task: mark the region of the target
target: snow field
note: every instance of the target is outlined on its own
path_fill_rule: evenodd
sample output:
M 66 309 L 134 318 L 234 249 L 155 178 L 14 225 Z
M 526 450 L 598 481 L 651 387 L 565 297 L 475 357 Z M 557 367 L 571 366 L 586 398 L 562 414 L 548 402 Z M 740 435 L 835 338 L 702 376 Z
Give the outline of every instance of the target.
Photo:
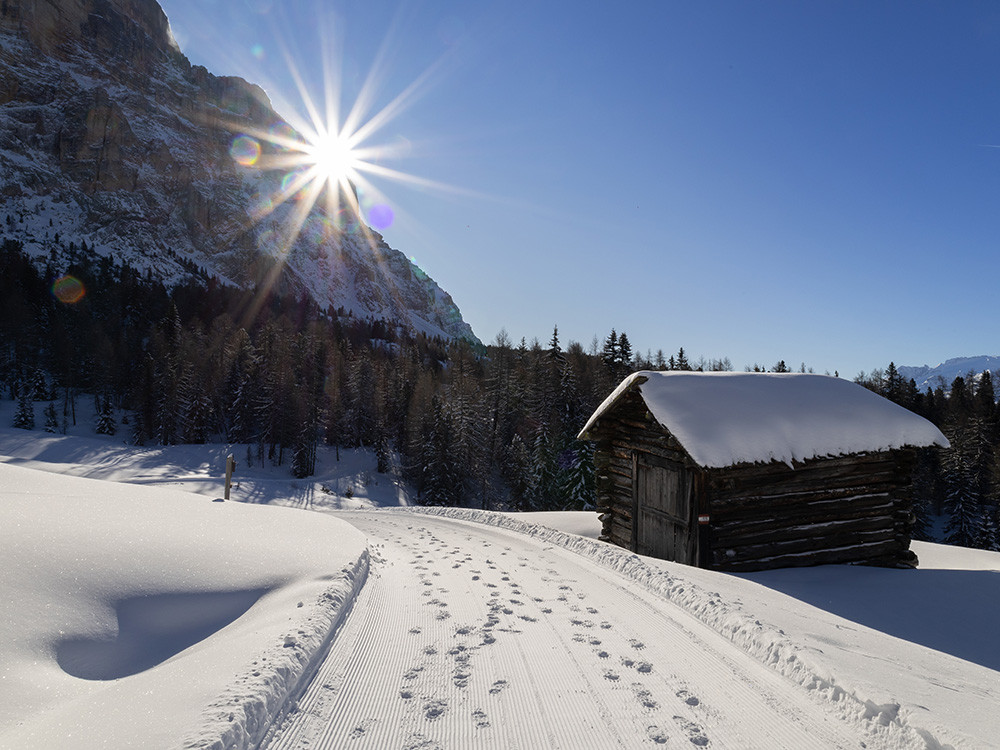
M 619 548 L 497 513 L 453 508 L 413 508 L 410 512 L 433 514 L 507 529 L 559 546 L 583 556 L 675 604 L 777 674 L 791 681 L 846 722 L 866 732 L 867 747 L 922 749 L 1000 747 L 1000 725 L 995 718 L 995 706 L 1000 698 L 1000 673 L 901 640 L 810 608 L 752 583 L 753 577 L 797 572 L 777 571 L 736 577 L 639 556 Z M 804 576 L 828 569 L 833 575 L 870 570 L 880 573 L 911 573 L 845 566 L 827 566 L 802 572 Z M 943 558 L 939 563 L 947 565 L 953 554 L 950 547 L 916 544 Z M 995 624 L 986 619 L 982 628 L 995 632 Z M 979 562 L 968 563 L 982 566 L 982 555 L 970 550 Z M 910 700 L 899 700 L 891 691 L 904 693 Z
M 805 692 L 750 657 L 689 613 L 593 560 L 542 539 L 520 533 L 529 525 L 514 521 L 517 531 L 420 514 L 386 511 L 342 514 L 370 537 L 373 570 L 328 657 L 294 713 L 276 732 L 267 750 L 344 747 L 462 748 L 617 747 L 817 748 L 892 747 L 862 725 L 841 722 L 823 705 L 807 698 Z
M 371 574 L 365 583 L 365 540 L 326 515 L 219 503 L 224 455 L 232 450 L 240 461 L 246 446 L 128 447 L 118 438 L 92 437 L 85 419 L 66 436 L 0 428 L 0 492 L 0 747 L 248 747 L 270 717 L 288 709 L 287 729 L 309 715 L 315 725 L 293 730 L 328 743 L 377 747 L 373 738 L 395 736 L 384 725 L 410 722 L 410 734 L 397 730 L 400 747 L 553 747 L 570 738 L 585 748 L 601 737 L 607 746 L 683 746 L 703 735 L 713 747 L 776 747 L 787 735 L 762 718 L 740 746 L 733 726 L 749 725 L 737 710 L 744 698 L 721 683 L 741 679 L 755 688 L 771 679 L 795 689 L 775 703 L 819 727 L 833 722 L 871 747 L 1000 748 L 1000 650 L 997 645 L 1000 554 L 914 542 L 921 566 L 909 571 L 835 565 L 730 576 L 642 557 L 592 541 L 598 531 L 596 514 L 492 514 L 455 509 L 344 514 L 370 537 Z M 294 481 L 280 468 L 239 465 L 234 498 L 321 510 L 405 505 L 407 487 L 374 471 L 374 456 L 360 452 L 321 455 L 316 478 Z M 165 608 L 175 655 L 144 649 L 161 662 L 150 667 L 126 647 L 144 632 L 162 634 L 154 607 Z M 682 643 L 696 634 L 707 659 L 684 662 L 680 646 L 657 654 L 661 640 Z M 83 679 L 96 662 L 122 671 L 118 680 Z M 380 713 L 351 708 L 351 693 L 364 693 Z M 583 721 L 565 716 L 565 703 L 592 708 Z M 743 679 L 708 665 L 743 662 Z M 671 712 L 682 690 L 699 706 Z M 343 713 L 339 725 L 319 717 L 333 704 Z M 110 641 L 117 659 L 91 658 Z M 333 658 L 353 665 L 350 672 L 330 670 Z M 317 675 L 296 704 L 296 695 L 313 669 Z M 609 581 L 629 593 L 624 600 L 606 589 Z M 415 686 L 408 701 L 400 696 L 409 681 Z M 354 638 L 364 617 L 369 634 Z M 693 723 L 690 736 L 674 716 Z M 357 555 L 338 558 L 357 541 Z M 429 512 L 467 520 L 430 519 Z M 71 476 L 55 477 L 9 464 Z M 366 656 L 350 650 L 370 642 Z M 669 604 L 664 613 L 637 615 Z M 481 535 L 505 533 L 503 542 Z
M 251 747 L 315 665 L 367 571 L 365 538 L 348 525 L 331 518 L 284 509 L 215 502 L 188 493 L 70 477 L 0 464 L 0 568 L 4 592 L 0 607 L 0 748 L 50 748 Z

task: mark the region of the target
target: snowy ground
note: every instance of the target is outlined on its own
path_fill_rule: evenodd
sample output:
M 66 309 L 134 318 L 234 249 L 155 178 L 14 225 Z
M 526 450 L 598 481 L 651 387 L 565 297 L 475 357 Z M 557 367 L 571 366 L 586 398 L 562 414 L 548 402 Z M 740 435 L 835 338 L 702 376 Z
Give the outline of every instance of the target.
M 88 425 L 76 435 L 57 436 L 0 428 L 0 748 L 253 747 L 444 747 L 984 748 L 1000 746 L 1000 638 L 1000 554 L 916 543 L 922 567 L 914 572 L 838 566 L 733 576 L 642 558 L 595 541 L 597 522 L 593 514 L 488 514 L 472 511 L 364 510 L 408 504 L 405 486 L 374 472 L 374 459 L 366 453 L 323 454 L 318 477 L 297 483 L 279 469 L 239 466 L 234 497 L 249 503 L 216 503 L 227 445 L 136 450 L 113 438 L 86 437 Z M 272 506 L 312 506 L 319 514 Z

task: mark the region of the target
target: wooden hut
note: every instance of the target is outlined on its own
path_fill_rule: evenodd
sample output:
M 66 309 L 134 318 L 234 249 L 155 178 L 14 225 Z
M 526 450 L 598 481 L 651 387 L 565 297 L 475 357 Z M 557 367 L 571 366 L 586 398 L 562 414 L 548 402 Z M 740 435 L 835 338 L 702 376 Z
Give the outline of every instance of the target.
M 932 423 L 852 382 L 833 377 L 810 374 L 647 372 L 630 374 L 598 408 L 578 437 L 596 442 L 597 502 L 603 521 L 602 539 L 641 554 L 715 569 L 737 571 L 831 563 L 860 563 L 915 567 L 917 560 L 909 548 L 913 518 L 909 493 L 911 467 L 915 448 L 949 443 Z

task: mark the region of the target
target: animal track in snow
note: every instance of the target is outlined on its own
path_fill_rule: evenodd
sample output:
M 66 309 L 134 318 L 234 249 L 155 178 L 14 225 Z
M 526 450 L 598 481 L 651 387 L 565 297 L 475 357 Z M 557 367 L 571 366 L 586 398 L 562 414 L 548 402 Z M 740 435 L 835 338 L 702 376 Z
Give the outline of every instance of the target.
M 617 681 L 621 678 L 618 673 L 611 670 L 606 670 L 603 675 L 606 680 L 613 681 Z
M 482 729 L 490 726 L 486 713 L 480 709 L 472 710 L 472 717 L 475 723 L 477 729 Z
M 508 687 L 508 682 L 502 679 L 495 681 L 489 690 L 490 694 L 495 695 L 499 694 Z

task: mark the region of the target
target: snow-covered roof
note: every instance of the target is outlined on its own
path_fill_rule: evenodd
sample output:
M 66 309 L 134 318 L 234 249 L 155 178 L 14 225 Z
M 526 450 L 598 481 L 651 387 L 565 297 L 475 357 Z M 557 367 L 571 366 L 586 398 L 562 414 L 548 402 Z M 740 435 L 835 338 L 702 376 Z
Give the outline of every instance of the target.
M 636 387 L 655 420 L 673 434 L 696 463 L 704 468 L 719 468 L 740 463 L 794 462 L 817 458 L 931 445 L 948 446 L 947 438 L 929 421 L 851 381 L 825 375 L 789 373 L 713 373 L 641 371 L 628 376 L 596 410 L 579 435 L 584 440 L 598 419 L 613 407 L 626 392 Z

